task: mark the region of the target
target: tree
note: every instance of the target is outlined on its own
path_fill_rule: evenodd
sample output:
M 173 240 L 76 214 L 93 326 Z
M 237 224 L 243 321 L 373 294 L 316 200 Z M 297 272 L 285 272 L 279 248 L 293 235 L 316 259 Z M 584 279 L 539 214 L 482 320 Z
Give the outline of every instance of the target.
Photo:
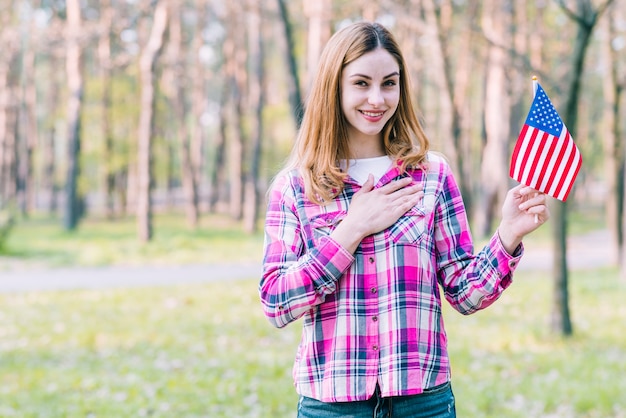
M 187 121 L 188 105 L 187 94 L 189 90 L 186 85 L 187 78 L 186 49 L 183 37 L 182 5 L 180 0 L 170 1 L 171 12 L 170 17 L 168 51 L 168 71 L 170 75 L 167 79 L 171 88 L 169 94 L 175 120 L 176 134 L 180 159 L 181 176 L 185 200 L 185 209 L 187 221 L 190 228 L 196 228 L 199 220 L 197 175 L 196 170 L 196 163 L 192 157 L 190 132 Z
M 307 26 L 307 38 L 306 83 L 308 91 L 314 75 L 316 71 L 323 48 L 331 35 L 331 26 L 330 26 L 332 11 L 332 4 L 331 0 L 319 0 L 315 1 L 303 0 L 303 4 L 304 12 L 308 19 Z
M 67 16 L 66 33 L 66 69 L 68 90 L 69 94 L 67 106 L 67 133 L 68 137 L 67 164 L 64 211 L 64 228 L 69 231 L 76 228 L 83 211 L 82 204 L 78 189 L 78 179 L 80 171 L 81 125 L 83 94 L 82 51 L 80 38 L 82 29 L 80 4 L 80 0 L 67 0 L 66 5 Z
M 595 10 L 589 0 L 576 0 L 577 11 L 570 10 L 563 0 L 559 0 L 559 4 L 568 17 L 577 23 L 577 34 L 573 51 L 569 84 L 565 103 L 564 122 L 573 138 L 576 138 L 581 77 L 583 72 L 585 55 L 592 33 L 600 15 L 613 0 L 607 0 Z M 551 323 L 553 330 L 567 336 L 573 334 L 573 327 L 570 315 L 569 303 L 567 253 L 566 241 L 567 235 L 567 202 L 558 201 L 553 203 L 552 214 L 554 252 L 553 268 L 554 280 L 554 302 Z
M 252 233 L 256 231 L 259 214 L 259 188 L 258 183 L 261 154 L 261 147 L 263 134 L 264 80 L 264 62 L 263 19 L 263 11 L 260 3 L 254 0 L 248 0 L 249 34 L 248 42 L 251 67 L 249 81 L 249 101 L 251 113 L 250 134 L 251 132 L 249 157 L 250 165 L 246 176 L 245 193 L 244 227 L 247 232 Z
M 619 123 L 621 89 L 619 76 L 617 51 L 613 48 L 612 43 L 616 35 L 616 15 L 615 11 L 617 4 L 613 4 L 608 10 L 606 18 L 600 19 L 599 24 L 603 34 L 602 46 L 602 58 L 604 66 L 605 75 L 602 83 L 604 100 L 603 113 L 604 120 L 602 133 L 607 193 L 606 216 L 608 229 L 611 234 L 613 242 L 612 248 L 614 249 L 613 259 L 620 263 L 620 255 L 623 244 L 623 226 L 621 221 L 623 209 L 621 200 L 624 193 L 623 173 L 624 167 L 624 145 L 618 140 L 620 129 Z
M 155 96 L 156 83 L 155 68 L 157 60 L 162 49 L 168 18 L 167 0 L 160 0 L 157 4 L 154 14 L 151 32 L 147 42 L 141 53 L 139 64 L 141 86 L 140 109 L 140 114 L 138 131 L 137 178 L 138 183 L 137 198 L 137 207 L 138 237 L 143 242 L 151 241 L 152 235 L 152 209 L 151 192 L 153 183 L 152 162 L 152 138 L 154 130 Z
M 98 55 L 100 67 L 100 79 L 102 88 L 101 103 L 102 134 L 104 139 L 102 176 L 105 201 L 106 214 L 109 219 L 113 218 L 114 212 L 114 203 L 115 177 L 112 164 L 113 156 L 113 131 L 111 118 L 112 94 L 112 69 L 111 46 L 111 36 L 114 14 L 114 9 L 110 0 L 101 0 L 100 5 L 101 17 L 100 24 L 101 26 L 98 47 Z
M 301 90 L 300 87 L 300 79 L 296 59 L 292 24 L 290 18 L 288 9 L 285 0 L 277 0 L 279 5 L 280 19 L 283 29 L 285 40 L 283 50 L 283 54 L 288 65 L 288 98 L 292 114 L 297 128 L 300 126 L 303 116 L 304 110 Z
M 483 30 L 489 40 L 497 40 L 497 43 L 491 42 L 488 47 L 485 86 L 485 144 L 483 151 L 481 170 L 481 195 L 480 208 L 476 214 L 481 236 L 487 236 L 491 234 L 493 220 L 497 217 L 508 188 L 508 142 L 511 135 L 510 115 L 512 102 L 507 75 L 507 69 L 511 67 L 509 53 L 512 43 L 512 39 L 510 30 L 512 21 L 511 10 L 509 2 L 500 0 L 490 0 L 483 3 Z
M 236 220 L 241 220 L 243 215 L 244 170 L 243 166 L 245 135 L 244 125 L 247 78 L 248 74 L 246 70 L 248 58 L 248 52 L 246 46 L 246 33 L 248 28 L 241 20 L 245 14 L 243 4 L 230 2 L 227 8 L 228 25 L 226 38 L 223 45 L 223 50 L 225 62 L 225 79 L 229 86 L 227 90 L 230 94 L 229 101 L 231 108 L 231 117 L 229 134 L 226 139 L 228 146 L 228 171 L 229 197 L 229 215 Z

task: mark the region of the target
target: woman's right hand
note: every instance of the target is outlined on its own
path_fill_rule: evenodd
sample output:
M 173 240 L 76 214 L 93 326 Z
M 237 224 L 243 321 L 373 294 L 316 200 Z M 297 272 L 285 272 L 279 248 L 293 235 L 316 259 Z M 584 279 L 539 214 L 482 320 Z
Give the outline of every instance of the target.
M 412 207 L 416 205 L 423 196 L 423 184 L 413 184 L 412 177 L 406 177 L 389 183 L 377 189 L 374 189 L 374 177 L 370 175 L 359 191 L 353 196 L 346 216 L 333 232 L 331 237 L 350 252 L 354 252 L 363 238 L 386 229 L 392 225 Z

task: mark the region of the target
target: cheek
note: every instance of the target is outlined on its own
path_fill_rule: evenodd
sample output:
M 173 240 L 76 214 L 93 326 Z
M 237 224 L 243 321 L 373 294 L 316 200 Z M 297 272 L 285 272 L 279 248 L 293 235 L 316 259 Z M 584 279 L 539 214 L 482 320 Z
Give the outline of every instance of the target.
M 390 109 L 394 109 L 393 110 L 392 114 L 393 112 L 394 114 L 397 109 L 399 104 L 399 95 L 397 94 L 393 94 L 389 96 L 387 102 Z

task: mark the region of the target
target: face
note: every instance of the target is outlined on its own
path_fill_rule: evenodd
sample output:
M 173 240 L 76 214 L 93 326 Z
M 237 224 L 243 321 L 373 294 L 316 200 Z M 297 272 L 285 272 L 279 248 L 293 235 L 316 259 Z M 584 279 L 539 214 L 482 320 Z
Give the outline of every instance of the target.
M 341 87 L 341 107 L 349 125 L 348 130 L 350 146 L 366 142 L 376 143 L 378 147 L 382 147 L 381 140 L 382 131 L 385 125 L 396 111 L 400 96 L 400 81 L 399 66 L 395 58 L 384 49 L 378 48 L 365 54 L 344 67 L 342 74 Z

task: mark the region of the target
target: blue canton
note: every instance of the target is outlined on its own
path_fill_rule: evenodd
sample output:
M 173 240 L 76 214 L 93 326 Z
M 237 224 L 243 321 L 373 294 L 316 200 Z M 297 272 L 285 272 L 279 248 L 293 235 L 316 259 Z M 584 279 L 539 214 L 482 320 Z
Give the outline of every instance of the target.
M 537 88 L 533 102 L 525 123 L 532 127 L 546 132 L 554 136 L 559 137 L 564 126 L 562 121 L 548 97 L 540 85 L 537 85 Z

